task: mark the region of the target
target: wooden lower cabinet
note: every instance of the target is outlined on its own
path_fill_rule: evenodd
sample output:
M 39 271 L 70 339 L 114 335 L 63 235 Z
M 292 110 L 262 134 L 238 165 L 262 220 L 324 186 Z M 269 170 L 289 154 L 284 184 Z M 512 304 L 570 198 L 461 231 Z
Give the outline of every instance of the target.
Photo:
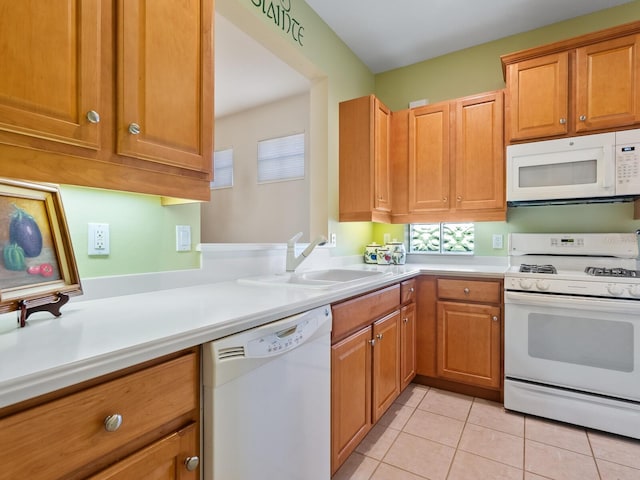
M 122 479 L 139 478 L 197 480 L 199 468 L 187 469 L 186 458 L 199 456 L 200 386 L 200 357 L 198 348 L 173 355 L 56 392 L 0 411 L 0 480 L 27 478 L 31 480 Z
M 401 381 L 401 391 L 408 386 L 416 375 L 416 307 L 414 302 L 402 307 L 400 314 L 401 320 L 400 329 L 401 331 L 400 336 L 401 340 L 400 344 L 401 360 L 401 373 L 400 377 Z
M 332 475 L 339 468 L 372 427 L 371 408 L 372 392 L 371 388 L 372 374 L 372 350 L 371 345 L 373 326 L 368 326 L 332 346 L 331 385 L 332 383 L 331 408 L 332 415 L 331 436 Z
M 400 393 L 400 312 L 396 311 L 373 324 L 373 336 L 375 340 L 373 347 L 373 378 L 372 382 L 373 392 L 373 424 L 377 422 L 391 405 Z
M 501 335 L 500 308 L 489 305 L 481 305 L 438 301 L 437 344 L 437 373 L 439 377 L 451 380 L 489 388 L 499 388 L 501 377 L 501 357 L 500 343 Z
M 157 480 L 194 480 L 198 479 L 199 461 L 192 456 L 197 449 L 198 439 L 198 430 L 196 424 L 191 425 L 160 440 L 96 475 L 89 478 L 93 480 L 129 480 L 134 479 Z
M 498 279 L 478 279 L 450 277 L 422 276 L 417 279 L 417 317 L 416 322 L 417 352 L 417 382 L 435 387 L 498 401 L 502 399 L 503 354 L 502 301 L 502 281 Z

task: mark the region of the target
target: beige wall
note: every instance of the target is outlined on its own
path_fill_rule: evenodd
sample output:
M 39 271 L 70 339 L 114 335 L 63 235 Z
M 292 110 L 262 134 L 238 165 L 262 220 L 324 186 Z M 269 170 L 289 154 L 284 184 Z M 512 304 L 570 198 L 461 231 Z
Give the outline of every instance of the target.
M 211 201 L 201 205 L 201 229 L 202 241 L 206 243 L 282 243 L 299 231 L 304 233 L 302 241 L 310 241 L 310 207 L 309 184 L 314 181 L 309 168 L 309 156 L 305 155 L 305 179 L 263 184 L 257 184 L 257 141 L 309 131 L 309 94 L 303 94 L 216 120 L 215 150 L 234 148 L 234 187 L 212 190 Z M 307 152 L 309 139 L 306 134 L 305 143 Z

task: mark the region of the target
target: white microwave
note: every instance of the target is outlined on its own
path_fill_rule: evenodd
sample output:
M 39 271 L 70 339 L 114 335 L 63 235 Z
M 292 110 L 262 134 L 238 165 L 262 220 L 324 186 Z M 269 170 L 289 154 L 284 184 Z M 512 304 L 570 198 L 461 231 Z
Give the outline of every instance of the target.
M 507 146 L 507 204 L 514 205 L 552 203 L 582 203 L 592 201 L 621 201 L 640 196 L 640 129 L 636 129 L 529 143 Z

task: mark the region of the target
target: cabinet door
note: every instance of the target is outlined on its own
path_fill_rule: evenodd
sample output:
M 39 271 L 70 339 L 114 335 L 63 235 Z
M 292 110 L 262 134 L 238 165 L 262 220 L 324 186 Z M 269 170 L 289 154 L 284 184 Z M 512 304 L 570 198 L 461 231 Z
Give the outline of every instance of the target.
M 372 427 L 371 412 L 371 398 L 372 348 L 371 344 L 372 326 L 362 329 L 338 343 L 332 346 L 331 385 L 331 414 L 332 418 L 331 439 L 331 453 L 332 475 L 338 469 L 365 436 Z
M 94 476 L 90 477 L 91 480 L 127 480 L 134 479 L 157 480 L 196 480 L 199 476 L 198 461 L 192 470 L 187 469 L 186 458 L 198 457 L 198 430 L 195 423 L 184 429 L 154 443 Z
M 417 360 L 416 372 L 418 375 L 436 377 L 437 324 L 437 277 L 422 275 L 417 278 L 416 313 L 416 362 Z
M 499 307 L 486 305 L 450 302 L 438 302 L 437 333 L 437 376 L 447 379 L 483 387 L 500 388 L 501 372 L 501 350 L 500 346 L 501 332 L 501 311 Z
M 211 87 L 212 65 L 211 61 L 213 13 L 212 0 L 186 0 L 179 2 L 171 0 L 118 0 L 118 90 L 117 153 L 134 157 L 202 172 L 210 172 L 212 168 L 213 104 Z
M 401 344 L 400 348 L 401 352 L 401 391 L 412 381 L 416 374 L 416 308 L 414 303 L 410 303 L 401 309 Z
M 99 0 L 63 0 L 52 2 L 26 0 L 17 2 L 3 1 L 0 7 L 0 56 L 3 66 L 0 78 L 0 130 L 17 134 L 11 142 L 23 146 L 29 146 L 29 139 L 38 138 L 98 150 L 100 141 L 98 125 L 88 120 L 87 113 L 92 110 L 100 112 L 100 65 L 101 13 Z
M 453 159 L 455 171 L 455 210 L 505 209 L 504 176 L 503 111 L 503 91 L 488 94 L 461 99 L 455 102 L 455 138 L 453 152 Z
M 449 195 L 450 187 L 449 151 L 450 127 L 450 107 L 448 102 L 411 109 L 409 113 L 409 202 L 408 209 L 410 214 L 428 212 L 448 210 L 450 205 Z
M 569 85 L 568 72 L 569 56 L 568 52 L 555 54 L 507 65 L 507 119 L 511 140 L 517 140 L 566 134 L 568 130 L 568 92 Z
M 373 335 L 375 342 L 373 350 L 373 423 L 377 422 L 388 408 L 398 396 L 400 392 L 400 312 L 396 311 L 373 324 Z
M 630 125 L 640 121 L 640 35 L 634 35 L 586 46 L 576 50 L 576 132 Z
M 390 213 L 391 209 L 391 172 L 390 143 L 391 115 L 390 110 L 377 99 L 375 99 L 374 108 L 374 140 L 375 144 L 374 151 L 374 208 L 377 210 Z

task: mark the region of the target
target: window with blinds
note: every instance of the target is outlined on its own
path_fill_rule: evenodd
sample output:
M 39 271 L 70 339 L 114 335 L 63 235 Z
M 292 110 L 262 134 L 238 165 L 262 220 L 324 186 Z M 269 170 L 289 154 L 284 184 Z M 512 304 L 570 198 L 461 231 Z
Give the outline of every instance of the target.
M 258 142 L 258 183 L 266 183 L 291 180 L 303 179 L 305 175 L 305 133 L 303 133 L 265 140 Z
M 233 186 L 233 148 L 216 151 L 214 153 L 213 167 L 214 178 L 212 182 L 210 182 L 210 188 L 213 189 L 227 188 Z

